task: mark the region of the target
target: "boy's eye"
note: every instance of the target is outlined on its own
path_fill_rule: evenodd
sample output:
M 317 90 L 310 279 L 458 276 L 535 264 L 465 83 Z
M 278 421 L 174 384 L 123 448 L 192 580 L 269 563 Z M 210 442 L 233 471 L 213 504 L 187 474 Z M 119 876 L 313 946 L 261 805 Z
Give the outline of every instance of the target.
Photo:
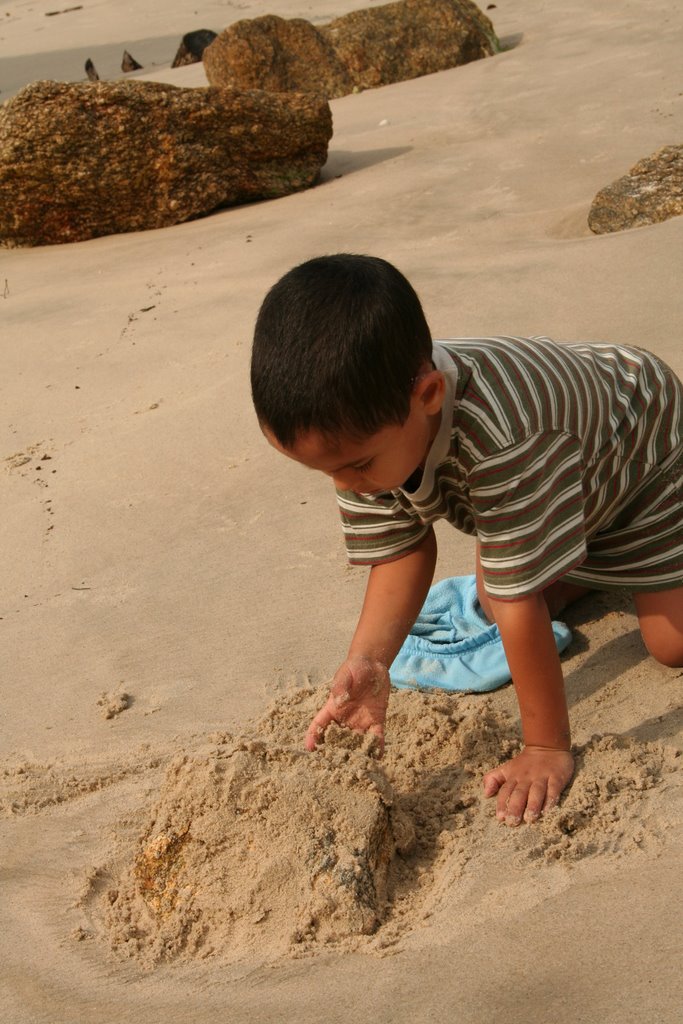
M 373 460 L 371 459 L 360 465 L 356 465 L 354 468 L 357 472 L 363 473 L 369 469 L 371 465 Z

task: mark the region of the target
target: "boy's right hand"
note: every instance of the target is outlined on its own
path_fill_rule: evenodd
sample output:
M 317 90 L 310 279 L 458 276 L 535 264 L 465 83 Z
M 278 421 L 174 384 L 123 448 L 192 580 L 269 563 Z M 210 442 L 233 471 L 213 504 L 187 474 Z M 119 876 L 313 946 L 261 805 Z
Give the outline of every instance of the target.
M 362 656 L 352 656 L 340 666 L 333 678 L 329 696 L 325 704 L 312 721 L 306 733 L 305 744 L 307 750 L 313 751 L 324 738 L 325 731 L 332 721 L 357 731 L 373 733 L 378 739 L 380 755 L 384 748 L 384 726 L 390 690 L 389 671 L 384 663 Z

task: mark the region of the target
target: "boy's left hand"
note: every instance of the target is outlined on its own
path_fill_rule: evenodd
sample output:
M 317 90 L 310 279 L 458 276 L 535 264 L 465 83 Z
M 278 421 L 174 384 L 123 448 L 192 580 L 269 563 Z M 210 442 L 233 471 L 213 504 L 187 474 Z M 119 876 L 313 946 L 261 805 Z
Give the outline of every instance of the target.
M 556 805 L 562 792 L 571 780 L 574 768 L 574 759 L 569 751 L 544 747 L 526 746 L 521 753 L 486 774 L 483 779 L 484 793 L 487 798 L 497 794 L 496 817 L 510 826 L 518 826 L 522 820 L 528 823 L 536 821 L 545 810 Z

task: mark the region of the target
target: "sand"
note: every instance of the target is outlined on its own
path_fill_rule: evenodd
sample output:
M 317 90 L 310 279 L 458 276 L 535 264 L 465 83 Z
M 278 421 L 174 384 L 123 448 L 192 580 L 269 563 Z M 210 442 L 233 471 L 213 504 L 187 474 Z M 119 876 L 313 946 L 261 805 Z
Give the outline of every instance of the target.
M 363 592 L 364 572 L 345 565 L 333 495 L 325 480 L 284 461 L 263 443 L 248 400 L 248 359 L 253 320 L 266 288 L 294 262 L 326 251 L 372 252 L 394 261 L 416 284 L 436 337 L 499 332 L 629 342 L 656 350 L 682 375 L 680 261 L 683 219 L 611 236 L 591 236 L 585 222 L 593 194 L 656 148 L 681 140 L 680 44 L 683 13 L 672 0 L 612 5 L 501 0 L 489 14 L 509 49 L 488 61 L 332 102 L 335 131 L 321 185 L 306 193 L 224 212 L 177 228 L 44 249 L 0 252 L 2 564 L 0 611 L 3 713 L 0 746 L 0 975 L 3 1024 L 159 1021 L 348 1021 L 577 1022 L 678 1021 L 683 997 L 680 899 L 683 805 L 680 765 L 683 671 L 659 667 L 646 656 L 628 598 L 596 595 L 567 616 L 576 638 L 563 657 L 577 757 L 576 779 L 558 810 L 534 828 L 505 829 L 481 796 L 480 775 L 517 742 L 517 711 L 510 687 L 487 698 L 394 694 L 384 760 L 339 731 L 319 754 L 304 756 L 298 737 L 345 650 Z M 157 78 L 201 86 L 202 66 L 168 70 L 182 32 L 268 11 L 327 20 L 361 3 L 203 5 L 192 15 L 178 2 L 126 11 L 110 0 L 47 19 L 56 6 L 36 1 L 2 5 L 0 99 L 36 77 L 80 78 L 85 55 L 111 76 L 124 46 Z M 438 578 L 472 570 L 471 541 L 440 528 Z

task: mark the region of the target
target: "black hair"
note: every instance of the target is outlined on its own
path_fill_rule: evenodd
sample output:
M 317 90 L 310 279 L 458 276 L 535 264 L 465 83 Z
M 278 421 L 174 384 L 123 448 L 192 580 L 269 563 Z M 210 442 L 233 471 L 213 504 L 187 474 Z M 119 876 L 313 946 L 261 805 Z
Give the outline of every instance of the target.
M 344 435 L 358 439 L 369 436 L 390 423 L 403 423 L 409 414 L 412 383 L 425 361 L 431 360 L 432 339 L 418 296 L 408 281 L 394 266 L 379 258 L 361 255 L 339 254 L 312 259 L 290 270 L 271 288 L 262 304 L 256 323 L 251 366 L 252 396 L 259 422 L 270 430 L 281 445 L 291 448 L 300 434 L 315 430 L 329 437 Z

